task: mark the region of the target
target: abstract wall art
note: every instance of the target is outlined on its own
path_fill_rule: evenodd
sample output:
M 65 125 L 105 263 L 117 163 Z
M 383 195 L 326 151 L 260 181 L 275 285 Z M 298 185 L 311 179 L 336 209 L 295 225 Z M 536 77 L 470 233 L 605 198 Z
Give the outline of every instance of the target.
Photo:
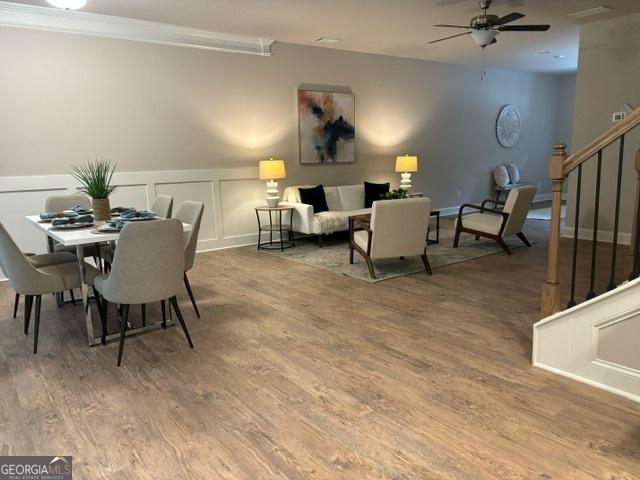
M 355 159 L 355 104 L 354 95 L 350 93 L 344 93 L 304 90 L 300 89 L 298 93 L 299 127 L 300 164 L 320 164 L 353 163 Z

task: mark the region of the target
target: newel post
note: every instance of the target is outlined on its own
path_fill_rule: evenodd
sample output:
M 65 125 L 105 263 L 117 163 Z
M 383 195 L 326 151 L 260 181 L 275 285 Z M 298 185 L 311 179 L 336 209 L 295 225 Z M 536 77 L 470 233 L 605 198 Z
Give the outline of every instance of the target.
M 636 178 L 636 185 L 635 204 L 632 224 L 631 225 L 631 239 L 626 262 L 630 280 L 637 278 L 640 274 L 640 197 L 640 148 L 636 154 L 635 162 Z
M 560 247 L 561 214 L 562 202 L 562 192 L 565 179 L 564 170 L 564 163 L 568 156 L 566 150 L 566 144 L 554 145 L 554 151 L 549 162 L 549 177 L 552 183 L 552 197 L 550 237 L 548 248 L 548 265 L 547 278 L 542 290 L 541 308 L 543 317 L 548 316 L 561 310 L 561 287 L 559 281 Z M 573 227 L 578 229 L 578 224 Z

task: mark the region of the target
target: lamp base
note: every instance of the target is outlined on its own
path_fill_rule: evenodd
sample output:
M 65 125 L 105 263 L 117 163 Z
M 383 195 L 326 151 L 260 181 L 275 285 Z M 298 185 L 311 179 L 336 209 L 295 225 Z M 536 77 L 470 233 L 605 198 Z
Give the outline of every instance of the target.
M 412 188 L 411 179 L 411 173 L 405 172 L 401 174 L 400 190 L 401 189 L 407 191 L 408 191 Z
M 275 180 L 271 180 L 266 183 L 267 187 L 266 194 L 267 192 L 266 201 L 268 208 L 276 208 L 279 203 L 279 193 L 277 188 L 278 184 Z
M 269 196 L 268 196 L 265 198 L 267 206 L 270 208 L 274 208 L 278 207 L 279 203 L 280 200 L 278 196 L 273 196 L 275 197 Z

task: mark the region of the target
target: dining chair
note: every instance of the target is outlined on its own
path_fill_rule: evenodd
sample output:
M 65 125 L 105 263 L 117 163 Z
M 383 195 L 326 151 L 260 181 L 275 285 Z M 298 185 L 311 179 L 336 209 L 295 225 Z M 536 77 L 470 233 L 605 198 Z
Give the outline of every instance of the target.
M 0 222 L 0 263 L 12 287 L 17 293 L 25 296 L 25 307 L 24 332 L 27 336 L 33 304 L 35 298 L 35 316 L 33 353 L 37 354 L 40 320 L 42 295 L 59 293 L 71 289 L 80 287 L 79 265 L 74 261 L 65 263 L 37 267 L 23 254 L 2 224 Z M 89 285 L 99 272 L 92 266 L 86 264 L 86 280 Z
M 455 223 L 456 228 L 453 247 L 458 248 L 460 235 L 464 232 L 475 235 L 477 241 L 481 237 L 492 239 L 509 255 L 514 254 L 505 242 L 505 238 L 515 235 L 528 247 L 532 246 L 522 231 L 530 208 L 532 204 L 537 190 L 536 186 L 520 186 L 512 189 L 504 203 L 490 199 L 486 199 L 480 205 L 470 204 L 463 204 L 460 208 Z M 489 203 L 503 205 L 502 210 L 489 208 L 485 205 Z M 478 212 L 464 215 L 464 211 L 470 209 Z
M 67 252 L 56 252 L 54 253 L 41 254 L 37 255 L 32 253 L 24 253 L 24 254 L 28 261 L 32 263 L 36 268 L 40 268 L 67 263 L 77 263 L 77 258 L 74 254 Z M 13 318 L 16 319 L 20 298 L 20 294 L 16 292 L 15 297 L 13 314 Z
M 151 210 L 157 213 L 158 216 L 162 218 L 171 218 L 172 213 L 173 201 L 173 197 L 166 195 L 157 195 L 151 207 Z
M 184 267 L 183 281 L 195 311 L 197 317 L 200 318 L 200 316 L 196 301 L 189 282 L 187 272 L 191 270 L 194 264 L 196 250 L 199 231 L 204 211 L 204 203 L 195 201 L 185 201 L 180 207 L 177 212 L 175 218 L 179 219 L 182 223 L 190 225 L 191 229 L 186 235 L 184 251 Z
M 424 197 L 392 200 L 379 200 L 373 202 L 370 220 L 366 221 L 362 216 L 356 215 L 349 217 L 349 236 L 350 264 L 354 263 L 353 254 L 355 249 L 365 258 L 371 278 L 377 279 L 372 260 L 399 257 L 420 256 L 428 274 L 433 274 L 426 253 L 427 237 L 431 206 L 431 198 Z M 355 229 L 360 226 L 360 230 Z
M 177 316 L 190 347 L 193 348 L 192 340 L 179 308 L 176 296 L 181 288 L 181 282 L 184 271 L 184 237 L 182 223 L 176 219 L 169 219 L 146 222 L 129 223 L 122 229 L 109 274 L 100 275 L 95 280 L 95 287 L 101 298 L 102 342 L 106 340 L 106 324 L 109 303 L 122 305 L 122 313 L 119 317 L 120 323 L 120 334 L 117 365 L 121 365 L 130 305 L 162 302 L 167 298 Z M 163 328 L 167 327 L 163 318 Z

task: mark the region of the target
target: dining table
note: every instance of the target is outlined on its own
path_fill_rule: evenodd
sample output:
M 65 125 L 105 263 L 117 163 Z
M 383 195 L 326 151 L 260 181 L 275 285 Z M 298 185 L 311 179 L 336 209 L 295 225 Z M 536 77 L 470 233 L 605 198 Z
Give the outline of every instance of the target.
M 114 249 L 120 235 L 120 231 L 102 231 L 98 229 L 107 222 L 94 221 L 92 226 L 88 227 L 71 229 L 56 229 L 51 222 L 43 221 L 39 215 L 30 215 L 25 218 L 48 237 L 62 245 L 75 247 L 79 266 L 82 302 L 85 315 L 87 336 L 89 346 L 100 344 L 102 327 L 99 318 L 95 322 L 92 314 L 90 286 L 86 282 L 85 247 L 97 244 L 108 244 Z M 127 335 L 133 335 L 160 328 L 162 324 L 160 321 L 131 328 L 127 330 Z M 120 328 L 118 324 L 107 324 L 107 341 L 119 338 Z M 192 226 L 183 222 L 183 229 L 186 234 L 191 231 Z M 167 322 L 167 326 L 174 325 L 171 319 Z M 156 221 L 154 218 L 148 221 Z

